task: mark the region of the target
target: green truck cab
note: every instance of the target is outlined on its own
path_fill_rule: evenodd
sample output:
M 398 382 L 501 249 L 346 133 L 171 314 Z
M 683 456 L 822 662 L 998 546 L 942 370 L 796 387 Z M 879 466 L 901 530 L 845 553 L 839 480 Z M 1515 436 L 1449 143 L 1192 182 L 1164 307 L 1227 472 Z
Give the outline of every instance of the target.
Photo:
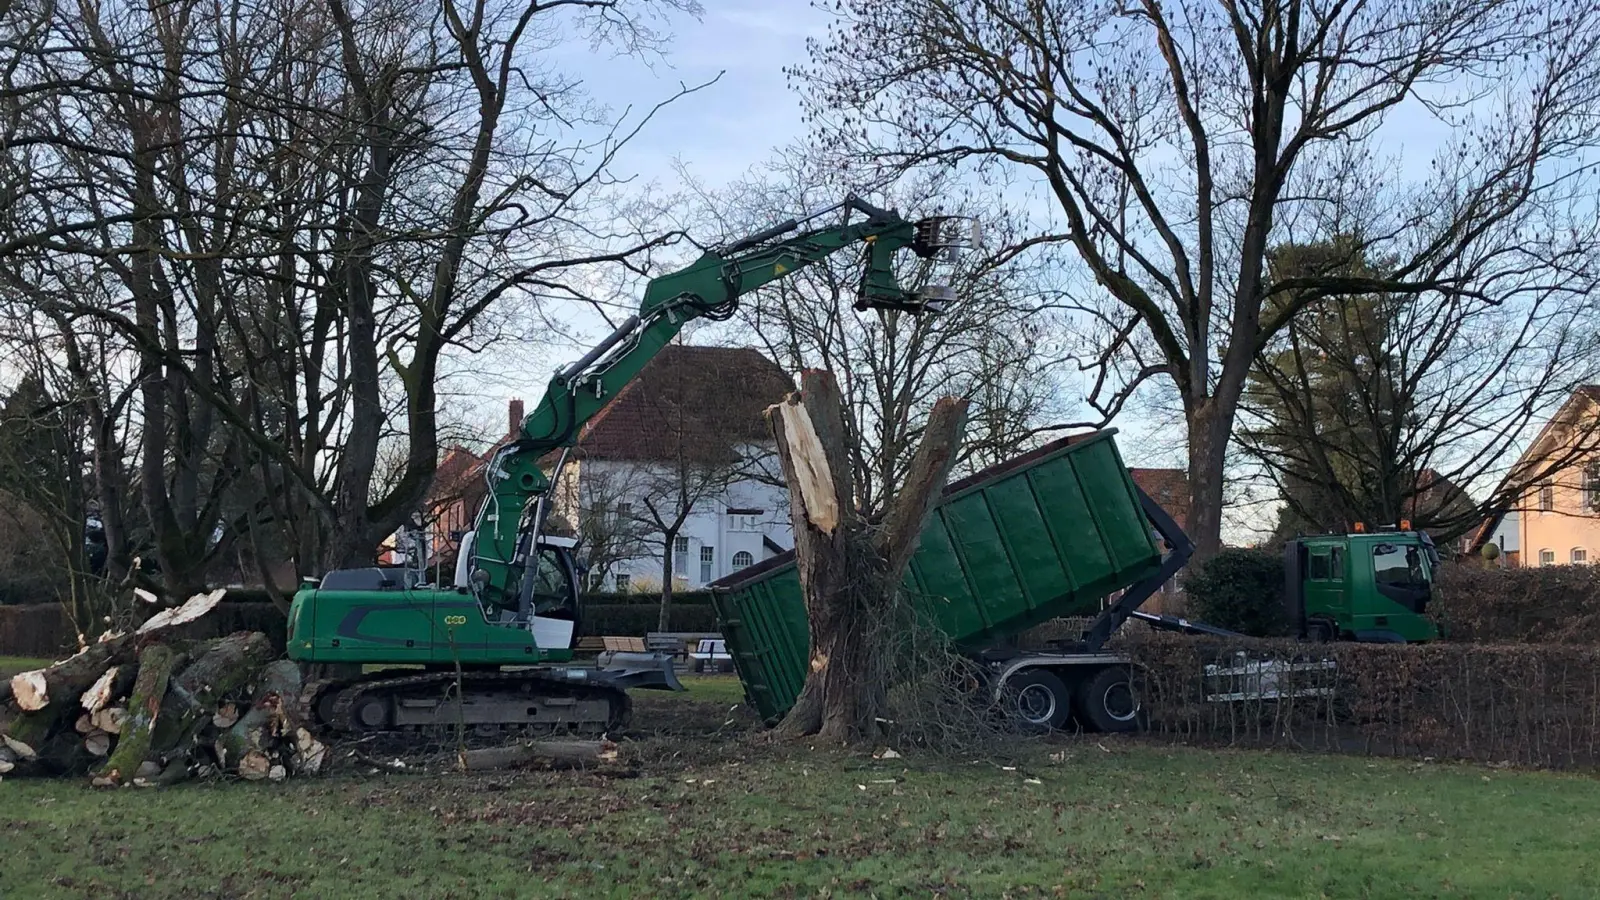
M 1429 535 L 1402 526 L 1404 530 L 1304 537 L 1285 544 L 1285 600 L 1290 621 L 1299 636 L 1313 641 L 1348 640 L 1364 642 L 1424 642 L 1440 638 L 1440 628 L 1427 616 L 1439 555 Z

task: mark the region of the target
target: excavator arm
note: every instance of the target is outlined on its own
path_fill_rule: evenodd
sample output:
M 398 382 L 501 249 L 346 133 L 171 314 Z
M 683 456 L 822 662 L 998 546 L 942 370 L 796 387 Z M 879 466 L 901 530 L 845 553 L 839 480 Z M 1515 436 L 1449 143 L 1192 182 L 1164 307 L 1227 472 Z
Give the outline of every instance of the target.
M 935 286 L 914 292 L 901 289 L 894 276 L 893 264 L 896 253 L 907 248 L 923 259 L 977 241 L 976 233 L 962 235 L 956 218 L 938 217 L 913 222 L 852 197 L 840 203 L 785 222 L 704 254 L 689 266 L 657 278 L 648 283 L 639 310 L 581 359 L 554 374 L 541 401 L 522 423 L 520 436 L 497 450 L 487 468 L 489 489 L 468 545 L 462 547 L 457 583 L 464 577 L 485 609 L 515 610 L 520 621 L 528 619 L 539 571 L 539 537 L 550 502 L 550 488 L 584 424 L 602 410 L 691 320 L 730 318 L 743 295 L 852 246 L 863 246 L 865 259 L 856 308 L 936 313 L 950 293 Z M 843 223 L 801 230 L 829 214 L 843 210 Z

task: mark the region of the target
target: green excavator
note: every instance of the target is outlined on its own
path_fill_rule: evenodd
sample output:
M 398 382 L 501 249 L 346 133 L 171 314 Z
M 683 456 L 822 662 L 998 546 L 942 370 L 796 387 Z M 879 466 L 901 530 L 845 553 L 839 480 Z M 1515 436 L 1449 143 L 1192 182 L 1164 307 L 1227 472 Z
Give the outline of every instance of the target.
M 602 410 L 689 321 L 731 317 L 743 295 L 848 248 L 859 248 L 864 258 L 856 309 L 934 314 L 952 297 L 950 289 L 932 285 L 913 292 L 900 287 L 893 267 L 905 249 L 924 260 L 935 260 L 977 241 L 977 223 L 961 217 L 935 217 L 912 221 L 853 197 L 704 253 L 693 264 L 649 282 L 638 312 L 576 362 L 559 370 L 515 439 L 497 449 L 486 466 L 487 494 L 472 530 L 462 538 L 452 584 L 427 584 L 425 569 L 371 567 L 333 571 L 302 585 L 293 600 L 288 621 L 288 655 L 306 670 L 307 688 L 300 699 L 324 728 L 355 733 L 457 728 L 602 733 L 623 727 L 629 714 L 628 687 L 678 689 L 669 660 L 643 654 L 617 654 L 605 668 L 569 665 L 580 613 L 575 542 L 543 533 L 552 500 L 550 489 L 585 423 Z

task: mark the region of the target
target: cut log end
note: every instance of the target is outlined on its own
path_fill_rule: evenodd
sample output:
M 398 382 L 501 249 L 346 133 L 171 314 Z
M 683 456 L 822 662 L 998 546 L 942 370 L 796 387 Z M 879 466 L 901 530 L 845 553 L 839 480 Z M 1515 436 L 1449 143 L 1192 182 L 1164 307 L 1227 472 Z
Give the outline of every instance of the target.
M 75 723 L 75 729 L 78 733 L 86 735 L 96 730 L 93 724 L 91 716 L 87 713 L 83 713 L 77 719 Z
M 17 759 L 24 760 L 32 760 L 37 757 L 37 753 L 33 747 L 8 735 L 0 737 L 8 749 L 14 753 Z
M 271 759 L 265 753 L 258 750 L 251 750 L 243 755 L 238 761 L 238 772 L 241 777 L 247 780 L 260 780 L 268 777 L 272 768 Z
M 31 712 L 41 710 L 49 703 L 48 686 L 44 670 L 35 670 L 16 674 L 11 678 L 10 683 L 14 702 L 22 711 Z
M 223 703 L 212 716 L 212 724 L 219 729 L 226 729 L 231 727 L 239 720 L 239 714 L 236 706 L 232 703 Z
M 86 750 L 95 757 L 104 757 L 108 755 L 112 744 L 110 735 L 102 731 L 94 731 L 87 735 L 84 742 Z
M 107 707 L 93 714 L 91 718 L 94 727 L 109 734 L 116 735 L 120 734 L 128 716 L 128 711 L 122 707 Z

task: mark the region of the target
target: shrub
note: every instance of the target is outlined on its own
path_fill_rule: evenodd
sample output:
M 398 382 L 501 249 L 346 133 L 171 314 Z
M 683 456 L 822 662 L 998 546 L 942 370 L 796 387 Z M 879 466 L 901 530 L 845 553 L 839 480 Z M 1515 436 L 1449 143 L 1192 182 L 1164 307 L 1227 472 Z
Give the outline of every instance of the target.
M 658 605 L 626 604 L 591 604 L 583 607 L 580 622 L 579 635 L 584 636 L 644 636 L 657 630 L 659 611 Z M 668 631 L 691 632 L 717 632 L 719 628 L 713 608 L 707 604 L 679 605 L 674 603 L 670 609 Z
M 1281 555 L 1274 551 L 1257 549 L 1227 548 L 1197 567 L 1184 582 L 1190 616 L 1208 624 L 1258 637 L 1277 636 L 1287 634 L 1288 624 L 1283 601 L 1284 570 Z
M 57 604 L 0 607 L 0 656 L 54 657 L 73 651 L 77 638 L 63 609 Z M 224 601 L 201 619 L 178 628 L 177 633 L 191 639 L 210 639 L 241 631 L 263 632 L 281 653 L 285 647 L 287 623 L 285 614 L 270 603 Z M 99 635 L 97 631 L 86 636 L 91 641 Z
M 1288 640 L 1220 639 L 1158 635 L 1125 641 L 1120 648 L 1135 662 L 1135 686 L 1154 732 L 1197 743 L 1472 760 L 1548 768 L 1592 768 L 1600 763 L 1600 647 L 1571 645 L 1434 643 L 1423 645 L 1336 643 L 1310 645 Z M 1263 678 L 1259 665 L 1272 666 L 1272 677 Z M 1262 696 L 1269 687 L 1277 696 Z
M 660 593 L 640 591 L 623 593 L 603 592 L 588 593 L 584 597 L 584 603 L 596 605 L 645 605 L 655 608 L 659 607 Z M 699 590 L 697 591 L 675 591 L 672 596 L 671 605 L 708 606 L 712 603 L 710 591 Z
M 1473 559 L 1441 566 L 1436 576 L 1435 601 L 1428 611 L 1444 625 L 1451 641 L 1487 642 L 1496 641 L 1584 644 L 1600 643 L 1600 566 L 1556 566 L 1532 568 L 1486 567 Z

